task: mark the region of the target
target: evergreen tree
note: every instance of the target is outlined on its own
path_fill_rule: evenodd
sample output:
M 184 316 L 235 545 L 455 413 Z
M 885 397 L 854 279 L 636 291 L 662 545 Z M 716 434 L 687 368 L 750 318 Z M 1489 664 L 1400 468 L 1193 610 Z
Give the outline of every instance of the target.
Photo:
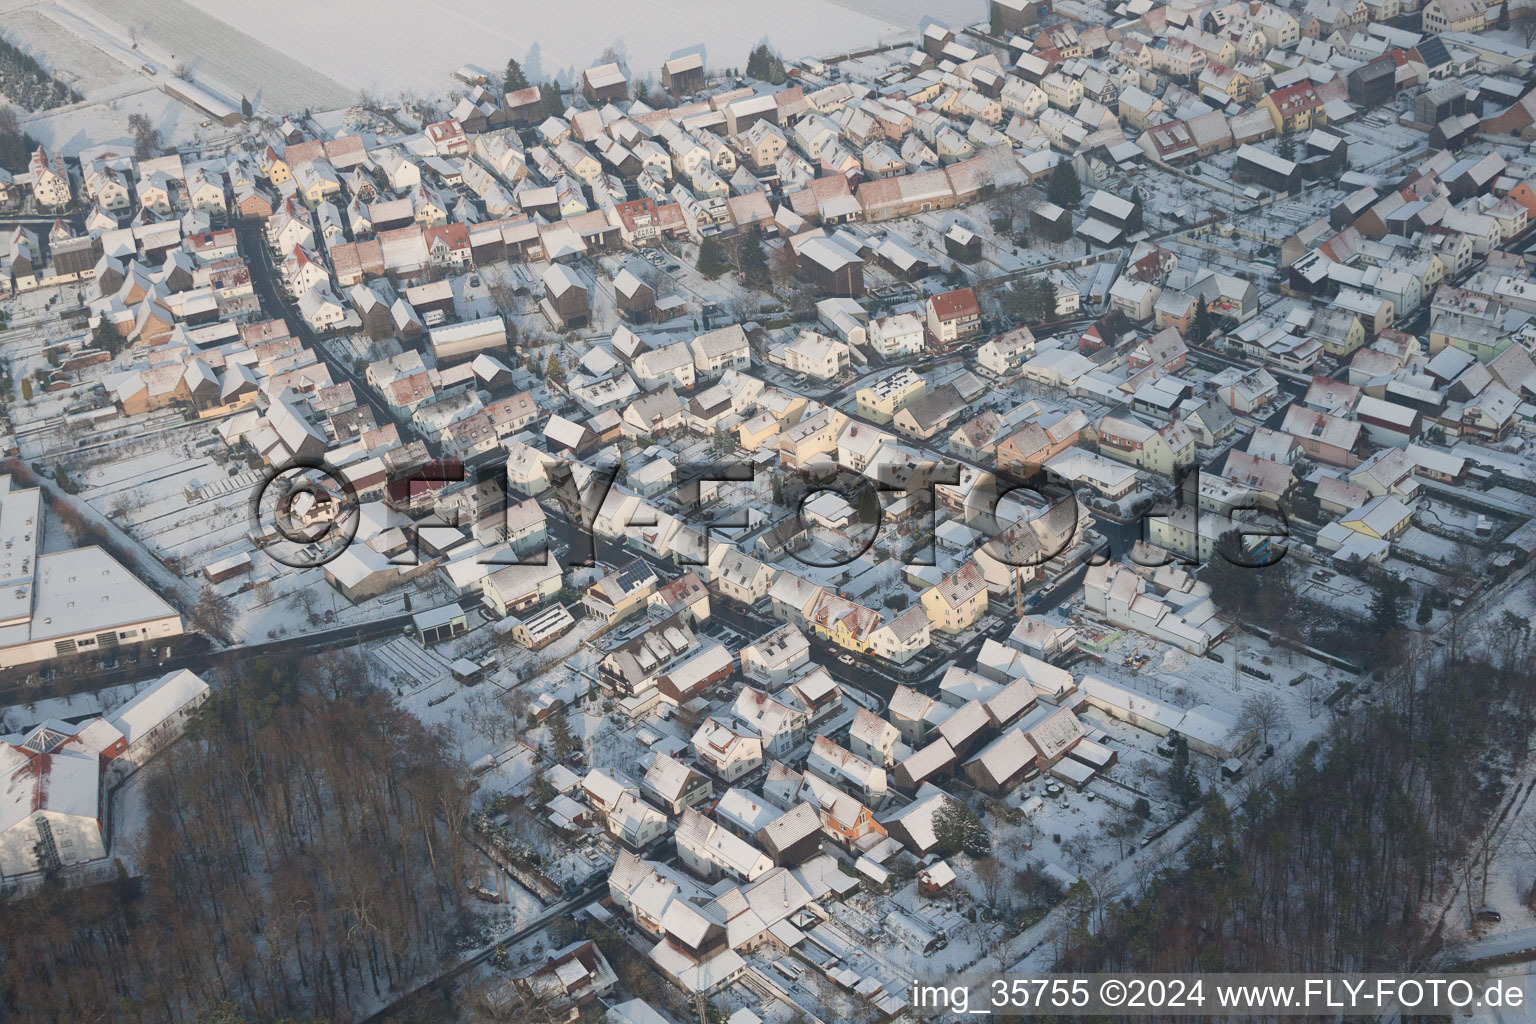
M 880 502 L 876 491 L 871 487 L 863 487 L 861 491 L 858 507 L 860 521 L 867 525 L 877 525 L 880 521 L 882 512 Z
M 1206 299 L 1202 295 L 1197 301 L 1194 317 L 1190 330 L 1191 341 L 1196 344 L 1204 344 L 1212 332 L 1213 327 L 1212 318 Z
M 241 102 L 241 106 L 242 116 L 244 120 L 249 121 L 253 115 L 253 107 L 248 97 L 242 95 Z
M 581 749 L 581 744 L 572 731 L 565 709 L 561 707 L 550 713 L 546 720 L 546 724 L 550 737 L 554 756 L 558 759 L 562 760 Z
M 761 239 L 760 230 L 754 225 L 749 230 L 740 245 L 738 254 L 741 270 L 749 287 L 767 289 L 771 286 L 771 276 L 766 252 Z
M 121 347 L 123 338 L 104 316 L 92 331 L 93 341 L 96 346 L 115 356 Z
M 1057 301 L 1056 286 L 1048 275 L 1040 275 L 1031 282 L 1030 287 L 1034 318 L 1039 321 L 1050 321 L 1056 319 Z
M 768 60 L 770 53 L 766 43 L 761 43 L 750 52 L 745 70 L 748 77 L 765 80 L 767 76 Z
M 552 352 L 548 358 L 545 368 L 545 379 L 549 381 L 556 382 L 563 380 L 563 369 L 556 354 Z
M 1003 290 L 1000 296 L 1000 305 L 1004 314 L 1016 320 L 1026 320 L 1030 318 L 1031 311 L 1030 298 L 1030 290 L 1027 284 L 1021 282 L 1013 285 Z
M 529 88 L 530 84 L 518 61 L 514 59 L 509 59 L 506 66 L 503 82 L 503 93 L 509 93 Z
M 712 235 L 703 237 L 699 247 L 699 253 L 696 263 L 696 270 L 707 278 L 716 279 L 728 269 L 728 265 L 717 239 Z
M 967 805 L 948 797 L 933 817 L 933 829 L 936 841 L 935 849 L 942 856 L 951 856 L 956 853 L 963 852 L 972 857 L 986 856 L 991 852 L 992 840 L 987 827 Z
M 1081 183 L 1076 172 L 1069 161 L 1062 161 L 1055 166 L 1047 182 L 1047 196 L 1051 202 L 1063 207 L 1070 208 L 1077 206 L 1081 199 Z
M 18 128 L 14 112 L 11 107 L 0 107 L 0 167 L 13 173 L 20 173 L 27 170 L 31 156 L 38 146 L 37 140 Z
M 1277 152 L 1280 157 L 1286 160 L 1294 161 L 1296 152 L 1296 146 L 1294 137 L 1290 135 L 1284 135 L 1280 139 L 1277 145 Z
M 1167 775 L 1170 792 L 1181 808 L 1187 810 L 1200 800 L 1200 786 L 1198 778 L 1189 762 L 1189 754 L 1187 745 L 1183 739 L 1175 740 L 1174 754 Z
M 989 31 L 992 36 L 997 37 L 1002 37 L 1006 35 L 1006 29 L 1003 23 L 1002 13 L 1000 7 L 996 4 L 990 4 L 990 10 Z
M 562 116 L 565 108 L 564 102 L 559 85 L 550 81 L 539 85 L 544 113 L 548 116 Z
M 1378 633 L 1386 634 L 1394 633 L 1403 626 L 1403 614 L 1402 601 L 1405 584 L 1394 577 L 1383 574 L 1376 584 L 1370 606 L 1370 620 Z
M 1501 31 L 1509 29 L 1510 23 L 1510 19 L 1507 0 L 1504 0 L 1500 5 L 1496 20 L 1496 28 Z
M 750 53 L 746 68 L 746 74 L 751 78 L 773 84 L 782 84 L 787 76 L 781 59 L 769 47 L 766 42 L 759 45 Z

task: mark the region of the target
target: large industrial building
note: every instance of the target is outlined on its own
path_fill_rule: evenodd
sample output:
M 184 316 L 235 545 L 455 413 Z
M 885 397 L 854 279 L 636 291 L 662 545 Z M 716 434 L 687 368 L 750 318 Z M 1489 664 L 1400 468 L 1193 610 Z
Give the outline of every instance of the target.
M 0 670 L 50 660 L 56 657 L 179 636 L 184 630 L 180 614 L 103 549 L 93 546 L 42 554 L 42 498 L 38 488 L 13 489 L 11 476 L 0 476 Z

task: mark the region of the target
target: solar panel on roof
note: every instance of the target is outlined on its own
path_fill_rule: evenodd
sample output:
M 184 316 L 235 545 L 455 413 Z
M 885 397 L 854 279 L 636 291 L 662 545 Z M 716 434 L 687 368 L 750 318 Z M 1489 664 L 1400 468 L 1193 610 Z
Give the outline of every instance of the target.
M 1416 48 L 1427 66 L 1433 68 L 1450 62 L 1451 58 L 1443 42 L 1439 36 L 1430 36 L 1420 41 Z
M 626 591 L 638 585 L 650 576 L 650 569 L 642 563 L 637 561 L 619 570 L 616 576 L 616 581 Z

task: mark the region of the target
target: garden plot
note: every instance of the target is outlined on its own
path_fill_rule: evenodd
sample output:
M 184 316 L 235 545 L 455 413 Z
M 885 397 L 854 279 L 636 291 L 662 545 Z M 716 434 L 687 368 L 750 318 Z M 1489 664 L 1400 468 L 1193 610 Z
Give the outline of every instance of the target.
M 1426 521 L 1434 523 L 1443 528 L 1456 530 L 1470 538 L 1475 538 L 1479 513 L 1465 507 L 1421 496 L 1418 505 L 1417 516 Z
M 1356 172 L 1385 171 L 1398 161 L 1421 150 L 1424 144 L 1424 134 L 1397 124 L 1390 111 L 1380 111 L 1345 123 L 1337 127 L 1348 137 L 1350 165 Z
M 98 511 L 108 515 L 163 559 L 185 562 L 186 572 L 195 572 L 221 548 L 241 549 L 251 525 L 245 490 L 230 488 L 229 470 L 210 455 L 197 455 L 191 446 L 163 436 L 112 447 L 109 457 L 70 468 L 86 499 Z M 204 488 L 226 488 L 216 500 L 206 500 L 202 494 Z
M 1440 536 L 1411 525 L 1394 544 L 1398 550 L 1409 552 L 1421 559 L 1431 559 L 1439 561 L 1449 570 L 1459 563 L 1477 562 L 1477 553 L 1473 546 L 1454 539 Z
M 256 471 L 247 469 L 232 477 L 226 476 L 199 487 L 197 492 L 200 500 L 208 500 L 234 494 L 249 496 L 263 478 L 263 474 Z
M 450 663 L 432 650 L 424 649 L 412 639 L 405 637 L 396 637 L 371 651 L 373 658 L 394 683 L 411 687 L 413 694 L 423 688 L 444 680 L 450 676 Z

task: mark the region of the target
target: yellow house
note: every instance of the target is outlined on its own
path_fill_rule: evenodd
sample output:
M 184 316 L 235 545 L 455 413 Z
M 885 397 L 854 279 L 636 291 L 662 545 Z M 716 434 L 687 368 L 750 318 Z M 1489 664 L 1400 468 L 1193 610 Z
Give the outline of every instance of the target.
M 1322 343 L 1327 354 L 1338 359 L 1346 358 L 1365 344 L 1365 328 L 1360 318 L 1343 310 L 1324 310 L 1316 316 L 1310 334 Z
M 298 181 L 300 194 L 307 204 L 313 207 L 324 201 L 328 196 L 340 194 L 341 185 L 334 175 L 323 170 L 314 163 L 301 166 Z
M 836 409 L 825 408 L 820 411 L 807 416 L 791 427 L 785 428 L 780 434 L 778 444 L 781 463 L 790 468 L 800 467 L 815 455 L 836 453 L 837 441 L 848 421 L 848 417 Z
M 1446 275 L 1446 265 L 1439 255 L 1431 253 L 1409 264 L 1405 269 L 1420 279 L 1422 287 L 1422 294 L 1427 296 L 1443 281 Z
M 288 182 L 292 176 L 291 169 L 284 159 L 278 155 L 270 145 L 266 150 L 263 159 L 263 170 L 269 182 L 274 185 L 278 185 Z
M 933 628 L 952 633 L 960 632 L 972 626 L 986 611 L 988 599 L 987 581 L 980 567 L 975 561 L 969 561 L 921 595 L 921 604 Z
M 1310 83 L 1304 81 L 1269 93 L 1255 104 L 1255 109 L 1262 109 L 1269 113 L 1273 122 L 1278 130 L 1285 133 L 1307 131 L 1315 126 L 1328 123 L 1322 99 Z
M 896 413 L 926 394 L 926 381 L 909 368 L 905 367 L 858 390 L 855 395 L 859 416 L 879 424 L 889 423 Z
M 1372 538 L 1390 541 L 1401 535 L 1411 523 L 1412 510 L 1405 503 L 1387 493 L 1374 499 L 1349 516 L 1339 519 L 1340 524 L 1350 530 Z
M 779 421 L 769 413 L 761 413 L 740 423 L 737 428 L 740 447 L 749 452 L 757 451 L 776 443 L 780 430 Z
M 1098 423 L 1100 454 L 1168 477 L 1184 467 L 1193 464 L 1197 453 L 1194 432 L 1180 420 L 1176 419 L 1156 431 L 1137 422 L 1105 415 Z
M 883 623 L 878 612 L 831 593 L 822 593 L 811 612 L 808 621 L 815 634 L 852 652 L 865 653 L 869 651 L 873 636 Z

